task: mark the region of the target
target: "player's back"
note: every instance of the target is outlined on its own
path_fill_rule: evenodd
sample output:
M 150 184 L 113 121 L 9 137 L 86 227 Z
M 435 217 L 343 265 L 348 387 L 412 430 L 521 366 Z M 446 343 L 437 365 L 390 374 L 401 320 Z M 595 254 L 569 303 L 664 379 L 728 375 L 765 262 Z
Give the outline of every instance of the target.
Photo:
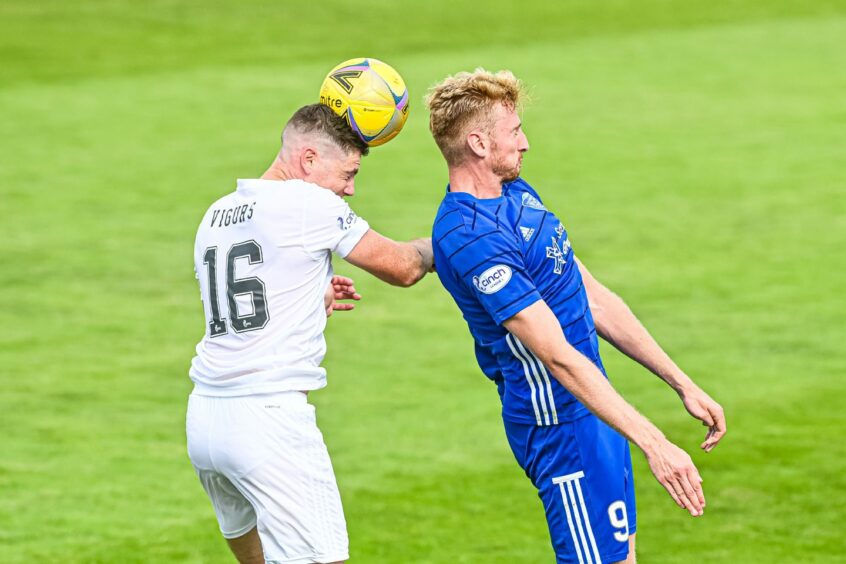
M 221 198 L 208 209 L 198 229 L 194 252 L 194 258 L 206 319 L 206 334 L 197 346 L 190 372 L 197 393 L 208 395 L 242 395 L 291 390 L 311 390 L 325 386 L 325 370 L 319 367 L 326 350 L 323 332 L 326 323 L 324 293 L 331 278 L 331 253 L 347 254 L 368 228 L 366 223 L 355 215 L 341 198 L 330 191 L 302 181 L 238 180 L 238 190 Z

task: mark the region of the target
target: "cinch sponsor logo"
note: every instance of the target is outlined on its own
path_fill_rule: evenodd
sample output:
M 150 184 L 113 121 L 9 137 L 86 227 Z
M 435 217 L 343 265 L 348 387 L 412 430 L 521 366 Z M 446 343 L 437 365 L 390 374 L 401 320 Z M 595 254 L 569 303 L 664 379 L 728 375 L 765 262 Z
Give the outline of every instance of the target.
M 357 219 L 357 215 L 351 210 L 347 214 L 346 218 L 340 217 L 336 218 L 340 229 L 345 231 L 352 227 L 356 223 Z
M 479 291 L 485 294 L 492 294 L 498 291 L 507 285 L 512 276 L 512 272 L 511 268 L 505 265 L 497 265 L 488 269 L 478 276 L 473 276 L 473 284 Z

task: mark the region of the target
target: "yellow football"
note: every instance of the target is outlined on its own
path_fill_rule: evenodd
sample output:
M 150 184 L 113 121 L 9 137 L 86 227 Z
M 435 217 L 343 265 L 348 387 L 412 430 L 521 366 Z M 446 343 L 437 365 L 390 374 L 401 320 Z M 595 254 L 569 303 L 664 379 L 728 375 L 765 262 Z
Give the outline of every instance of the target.
M 408 91 L 402 78 L 396 70 L 384 62 L 370 58 L 357 58 L 342 62 L 330 71 L 324 80 L 320 90 L 320 103 L 327 105 L 346 120 L 356 133 L 370 146 L 382 145 L 395 137 L 405 124 L 409 112 Z

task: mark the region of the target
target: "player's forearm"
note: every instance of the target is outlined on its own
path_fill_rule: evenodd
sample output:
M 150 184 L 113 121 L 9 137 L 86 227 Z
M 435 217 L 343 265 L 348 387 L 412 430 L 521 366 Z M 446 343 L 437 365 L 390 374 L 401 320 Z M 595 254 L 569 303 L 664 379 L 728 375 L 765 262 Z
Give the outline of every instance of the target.
M 679 393 L 682 393 L 692 382 L 659 345 L 621 298 L 606 288 L 601 286 L 589 293 L 591 308 L 598 334 L 621 352 L 634 360 L 658 376 Z
M 601 419 L 635 444 L 649 456 L 666 439 L 661 431 L 622 397 L 610 383 L 588 359 L 573 349 L 571 354 L 560 355 L 542 362 L 550 369 L 551 374 L 583 404 Z
M 431 238 L 419 238 L 408 242 L 415 250 L 417 254 L 414 261 L 415 274 L 418 280 L 422 278 L 425 274 L 434 271 L 434 258 Z
M 430 238 L 421 238 L 402 243 L 398 243 L 401 249 L 402 259 L 395 278 L 391 283 L 399 286 L 408 287 L 413 285 L 423 278 L 428 272 L 432 271 L 433 259 L 432 247 Z
M 622 397 L 591 361 L 567 343 L 557 319 L 545 303 L 540 301 L 525 309 L 504 323 L 505 327 L 535 354 L 556 380 L 597 416 L 634 443 L 649 457 L 667 441 L 662 433 Z
M 432 253 L 431 240 L 427 238 L 414 240 L 407 242 L 398 242 L 383 236 L 371 229 L 364 235 L 360 241 L 345 258 L 349 262 L 363 269 L 389 284 L 405 287 L 413 285 L 432 269 Z

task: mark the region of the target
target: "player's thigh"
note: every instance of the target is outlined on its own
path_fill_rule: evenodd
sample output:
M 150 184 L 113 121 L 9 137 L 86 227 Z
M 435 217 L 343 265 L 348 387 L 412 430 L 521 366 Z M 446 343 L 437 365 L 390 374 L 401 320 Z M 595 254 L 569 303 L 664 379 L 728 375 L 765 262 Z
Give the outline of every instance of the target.
M 232 482 L 224 475 L 214 470 L 196 469 L 198 477 L 212 504 L 221 533 L 226 539 L 234 539 L 242 537 L 255 528 L 257 521 L 256 514 L 252 504 Z
M 192 395 L 189 401 L 186 422 L 189 456 L 199 479 L 213 507 L 222 534 L 226 539 L 242 537 L 256 526 L 256 517 L 252 504 L 222 471 L 218 471 L 214 462 L 214 451 L 216 447 L 215 429 L 217 420 L 220 416 L 221 398 L 215 398 Z
M 521 430 L 518 426 L 511 426 L 509 441 L 520 463 L 537 488 L 545 510 L 552 543 L 559 563 L 624 561 L 627 557 L 630 535 L 634 533 L 634 500 L 628 443 L 620 436 L 591 415 L 573 422 L 547 427 L 529 427 Z
M 313 406 L 295 397 L 275 396 L 264 400 L 256 405 L 260 412 L 254 415 L 264 429 L 261 442 L 253 448 L 260 448 L 268 455 L 261 463 L 233 479 L 234 483 L 255 508 L 257 517 L 257 528 L 267 562 L 326 563 L 343 561 L 348 558 L 348 538 L 339 491 L 327 449 L 317 425 Z

